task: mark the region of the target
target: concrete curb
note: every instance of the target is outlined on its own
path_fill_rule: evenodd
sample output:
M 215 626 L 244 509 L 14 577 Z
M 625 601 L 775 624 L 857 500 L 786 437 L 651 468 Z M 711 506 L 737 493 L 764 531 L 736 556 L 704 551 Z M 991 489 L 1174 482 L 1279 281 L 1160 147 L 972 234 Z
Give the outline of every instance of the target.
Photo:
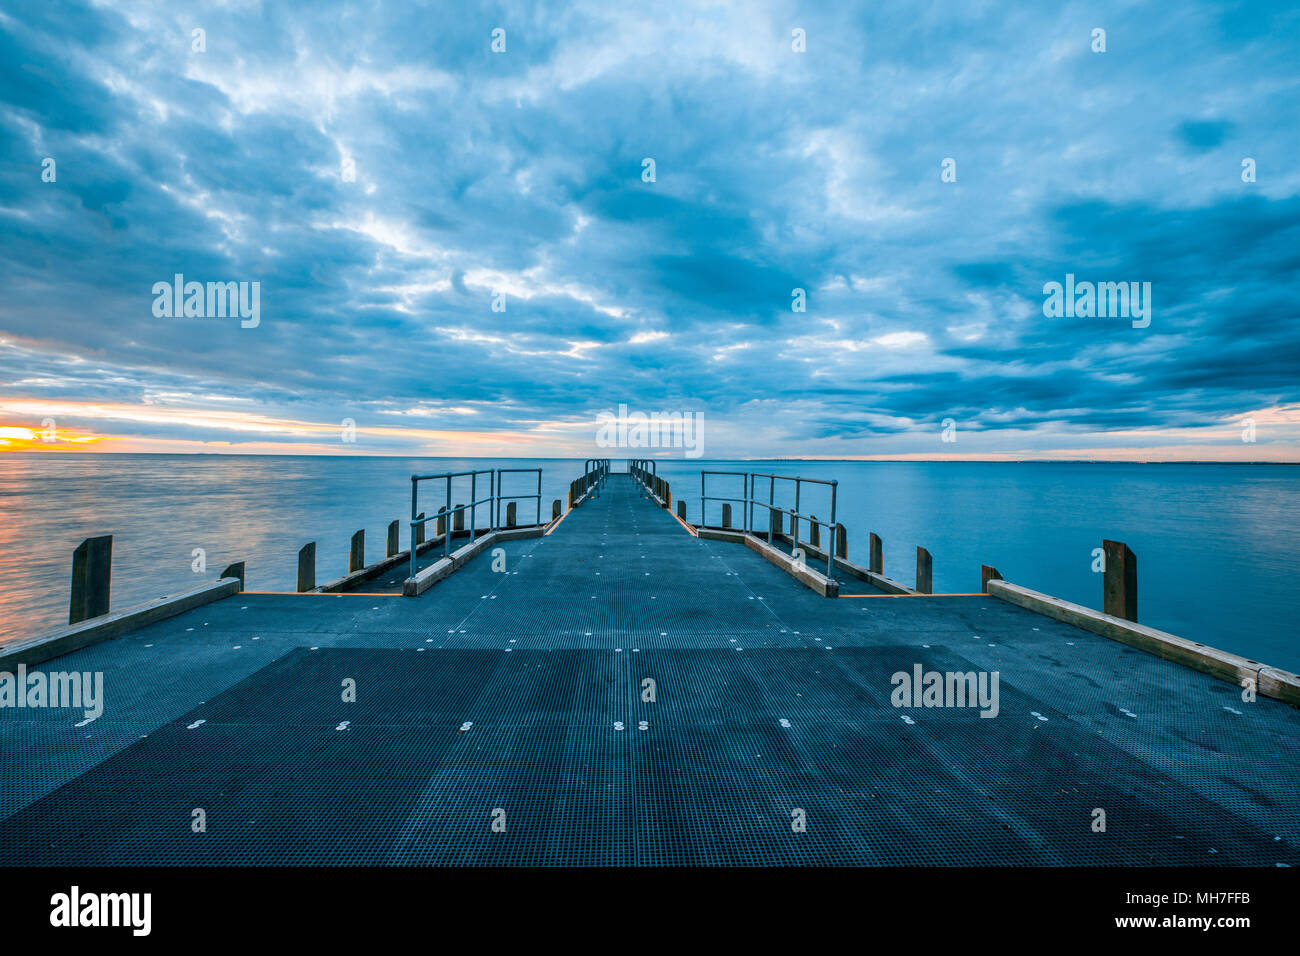
M 699 538 L 742 543 L 753 550 L 809 588 L 825 597 L 838 597 L 839 583 L 829 579 L 824 575 L 796 561 L 789 555 L 776 549 L 760 538 L 744 532 L 706 528 L 699 528 L 697 532 Z
M 1098 611 L 997 579 L 988 581 L 988 595 L 1114 640 L 1240 686 L 1247 680 L 1254 684 L 1259 694 L 1300 707 L 1300 676 L 1261 664 L 1255 661 Z
M 405 579 L 402 592 L 404 596 L 417 596 L 425 592 L 437 582 L 448 576 L 491 545 L 503 542 L 544 536 L 545 526 L 534 525 L 522 528 L 500 529 L 478 538 L 418 572 L 415 577 Z
M 366 567 L 319 586 L 312 591 L 303 593 L 334 593 L 343 592 L 396 566 L 410 563 L 410 552 L 408 548 Z M 432 549 L 444 547 L 444 535 L 437 536 L 417 546 L 417 556 L 422 555 Z M 467 540 L 471 533 L 468 528 L 452 532 L 452 542 L 462 538 Z M 544 531 L 548 525 L 533 525 L 521 526 L 526 530 L 538 528 Z M 520 529 L 498 529 L 499 532 L 512 532 Z
M 891 594 L 921 596 L 919 592 L 900 583 L 869 570 L 847 559 L 835 556 L 834 563 L 836 567 L 884 592 Z M 798 545 L 812 558 L 824 563 L 826 559 L 825 551 L 802 540 Z M 776 540 L 789 544 L 790 536 L 779 533 L 774 536 Z M 765 540 L 763 536 L 759 535 L 760 540 Z
M 240 581 L 236 578 L 226 578 L 117 612 L 90 619 L 38 638 L 12 645 L 0 646 L 0 670 L 20 664 L 35 665 L 94 644 L 117 637 L 136 629 L 180 614 L 193 609 L 240 593 Z

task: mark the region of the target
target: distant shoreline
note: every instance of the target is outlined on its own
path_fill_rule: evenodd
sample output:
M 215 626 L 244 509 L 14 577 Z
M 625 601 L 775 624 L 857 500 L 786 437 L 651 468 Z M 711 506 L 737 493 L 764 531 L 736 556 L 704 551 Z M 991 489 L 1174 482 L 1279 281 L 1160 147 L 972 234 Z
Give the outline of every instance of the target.
M 805 457 L 762 457 L 744 456 L 690 459 L 668 456 L 652 457 L 655 462 L 688 465 L 697 465 L 718 462 L 773 462 L 907 464 L 1084 464 L 1143 465 L 1221 465 L 1230 466 L 1279 465 L 1298 466 L 1300 461 L 1266 459 L 1245 461 L 1203 459 L 1140 460 L 1095 458 L 976 458 Z M 400 459 L 505 461 L 540 460 L 582 462 L 582 457 L 535 455 L 501 456 L 472 455 L 364 454 L 283 454 L 268 452 L 101 452 L 26 449 L 0 453 L 0 461 L 9 456 L 46 456 L 96 458 L 158 458 L 181 457 L 236 458 L 349 459 Z M 629 449 L 630 455 L 605 455 L 613 461 L 644 455 L 644 451 Z

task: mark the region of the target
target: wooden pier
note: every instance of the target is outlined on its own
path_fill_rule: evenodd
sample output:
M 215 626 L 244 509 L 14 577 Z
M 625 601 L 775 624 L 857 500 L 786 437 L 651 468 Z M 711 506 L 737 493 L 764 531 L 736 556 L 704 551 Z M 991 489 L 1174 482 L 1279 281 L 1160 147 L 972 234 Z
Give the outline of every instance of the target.
M 916 586 L 883 577 L 880 539 L 862 535 L 866 564 L 853 562 L 845 529 L 825 521 L 816 542 L 773 520 L 757 530 L 750 515 L 713 528 L 687 521 L 667 482 L 642 470 L 577 479 L 566 503 L 540 502 L 537 523 L 504 522 L 473 538 L 450 520 L 414 537 L 416 576 L 392 531 L 381 559 L 367 566 L 361 538 L 348 579 L 319 587 L 305 548 L 298 594 L 243 591 L 243 571 L 166 603 L 116 614 L 95 594 L 73 602 L 83 616 L 44 640 L 0 647 L 0 671 L 103 673 L 104 713 L 91 719 L 63 708 L 0 709 L 0 865 L 190 864 L 713 865 L 1300 865 L 1300 721 L 1293 675 L 1159 633 L 1124 616 L 1135 604 L 1132 552 L 1106 544 L 1120 570 L 1110 614 L 1078 608 L 972 568 L 986 594 L 930 595 L 930 555 L 918 553 Z M 900 675 L 998 675 L 996 706 L 899 700 Z M 79 558 L 83 580 L 108 579 L 104 542 Z

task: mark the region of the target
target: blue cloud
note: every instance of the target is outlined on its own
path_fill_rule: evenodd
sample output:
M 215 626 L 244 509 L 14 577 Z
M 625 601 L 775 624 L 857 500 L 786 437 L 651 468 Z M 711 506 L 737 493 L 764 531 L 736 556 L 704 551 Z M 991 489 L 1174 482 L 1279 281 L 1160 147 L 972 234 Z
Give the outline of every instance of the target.
M 89 401 L 158 401 L 154 393 L 239 395 L 267 414 L 335 422 L 343 406 L 373 417 L 428 406 L 421 428 L 522 430 L 583 417 L 622 401 L 648 408 L 674 402 L 729 423 L 733 454 L 768 435 L 768 453 L 883 453 L 907 449 L 904 433 L 953 415 L 969 433 L 1017 432 L 1018 448 L 1141 428 L 1191 428 L 1299 399 L 1300 321 L 1294 292 L 1300 245 L 1300 173 L 1293 168 L 1296 11 L 1281 3 L 1230 16 L 1217 4 L 1127 7 L 913 4 L 807 10 L 779 0 L 740 10 L 700 3 L 652 13 L 584 1 L 544 12 L 513 2 L 395 10 L 343 0 L 316 8 L 138 5 L 130 11 L 58 1 L 26 4 L 0 20 L 0 396 Z M 1152 282 L 1155 313 L 1147 330 L 1122 321 L 1046 319 L 1041 287 L 1070 273 L 1087 280 Z M 179 272 L 198 280 L 259 280 L 262 325 L 152 316 L 150 286 Z M 1107 29 L 1108 52 L 1091 52 L 1091 30 Z M 792 28 L 806 30 L 807 53 L 791 50 Z M 506 29 L 507 52 L 491 52 L 494 28 Z M 206 52 L 191 51 L 193 28 L 206 29 Z M 44 158 L 57 161 L 57 181 L 41 181 Z M 791 311 L 793 289 L 805 290 L 807 312 Z M 956 182 L 940 179 L 943 160 L 955 160 Z M 1258 163 L 1255 182 L 1241 179 L 1246 157 Z M 642 181 L 645 157 L 656 160 L 655 182 Z M 475 414 L 436 411 L 452 399 Z

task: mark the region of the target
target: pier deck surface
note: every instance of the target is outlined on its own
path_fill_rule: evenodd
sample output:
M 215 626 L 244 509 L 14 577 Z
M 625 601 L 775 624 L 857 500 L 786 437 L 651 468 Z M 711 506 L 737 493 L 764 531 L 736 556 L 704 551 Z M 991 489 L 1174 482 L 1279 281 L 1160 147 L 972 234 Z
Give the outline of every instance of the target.
M 40 670 L 104 672 L 106 711 L 91 723 L 65 709 L 0 709 L 0 864 L 339 864 L 402 863 L 520 865 L 743 864 L 1249 864 L 1300 864 L 1300 712 L 1273 700 L 1245 703 L 1232 685 L 986 596 L 822 599 L 743 545 L 696 538 L 616 474 L 599 497 L 570 512 L 548 537 L 505 543 L 506 571 L 494 571 L 489 551 L 418 598 L 244 593 L 46 663 Z M 890 675 L 919 665 L 928 671 L 998 671 L 1000 714 L 983 719 L 976 708 L 894 708 Z M 196 807 L 206 814 L 206 832 L 191 829 Z M 356 681 L 356 702 L 342 701 L 346 680 Z M 1105 810 L 1106 830 L 1094 831 L 1097 808 Z

